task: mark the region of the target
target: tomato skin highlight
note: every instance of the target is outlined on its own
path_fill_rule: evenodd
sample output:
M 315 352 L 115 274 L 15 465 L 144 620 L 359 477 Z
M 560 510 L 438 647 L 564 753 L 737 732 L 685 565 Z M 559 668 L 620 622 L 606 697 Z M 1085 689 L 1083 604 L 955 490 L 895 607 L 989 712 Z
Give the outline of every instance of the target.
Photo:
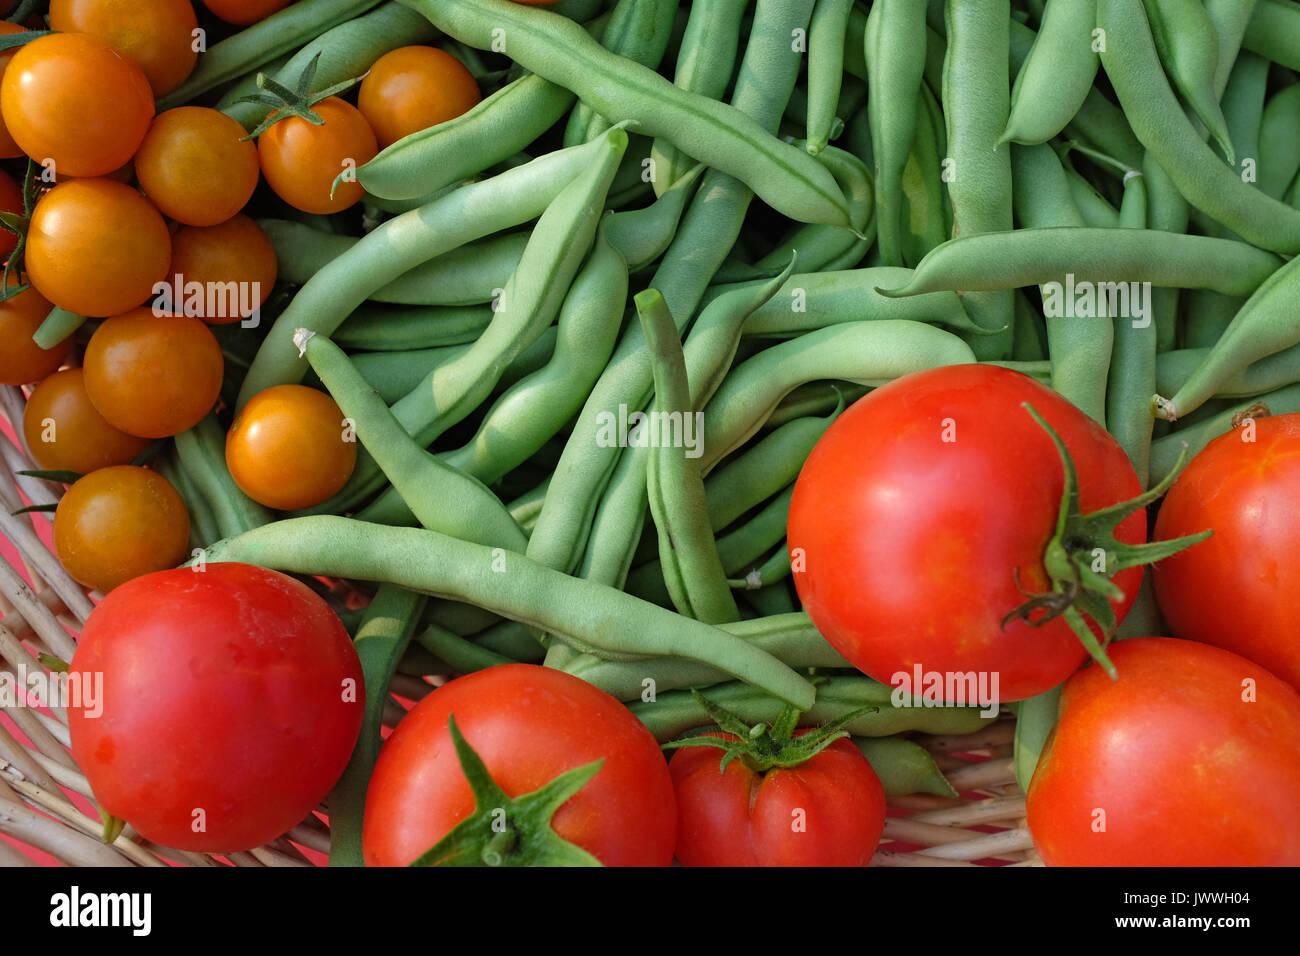
M 1043 862 L 1053 866 L 1274 866 L 1300 863 L 1300 694 L 1264 668 L 1230 652 L 1196 642 L 1154 637 L 1128 639 L 1112 645 L 1109 653 L 1121 676 L 1114 683 L 1096 666 L 1087 667 L 1067 681 L 1061 697 L 1061 718 L 1043 753 L 1027 794 L 1028 823 Z
M 678 810 L 677 858 L 686 866 L 866 866 L 880 841 L 886 813 L 886 799 L 882 784 L 861 753 L 846 739 L 838 739 L 798 768 L 776 768 L 759 775 L 738 759 L 730 761 L 725 772 L 718 772 L 723 751 L 710 747 L 681 748 L 674 753 L 669 766 L 676 795 Z M 732 740 L 736 737 L 717 733 L 709 735 Z
M 49 11 L 51 29 L 58 32 L 87 33 L 100 38 L 137 63 L 146 75 L 155 97 L 160 97 L 179 87 L 193 69 L 198 54 L 193 48 L 197 20 L 190 0 L 150 0 L 144 4 L 137 0 L 51 0 Z
M 149 446 L 148 440 L 127 434 L 109 424 L 95 409 L 85 389 L 83 368 L 70 368 L 55 373 L 42 380 L 31 394 L 24 412 L 23 426 L 25 439 L 33 460 L 42 469 L 72 471 L 83 475 L 100 468 L 128 464 Z
M 260 170 L 256 145 L 250 141 L 241 141 L 245 130 L 236 121 L 214 109 L 188 106 L 169 110 L 155 117 L 134 159 L 136 175 L 145 194 L 167 217 L 191 226 L 212 226 L 226 221 L 237 214 L 250 199 L 258 183 Z
M 84 680 L 102 674 L 102 713 L 95 717 L 84 707 L 68 708 L 72 754 L 89 781 L 97 802 L 108 812 L 127 820 L 149 839 L 170 847 L 206 853 L 253 849 L 283 834 L 314 810 L 342 774 L 359 732 L 365 700 L 360 662 L 343 625 L 325 603 L 302 583 L 279 573 L 247 565 L 217 563 L 200 570 L 176 569 L 140 577 L 109 594 L 88 619 L 70 669 Z M 197 830 L 195 810 L 202 810 L 204 830 Z
M 1062 617 L 1036 628 L 1016 619 L 1001 627 L 1004 616 L 1027 601 L 1014 582 L 1016 568 L 1025 591 L 1038 594 L 1050 586 L 1041 558 L 1055 528 L 1065 474 L 1054 443 L 1021 405 L 1028 401 L 1059 434 L 1074 458 L 1085 514 L 1139 495 L 1140 482 L 1116 440 L 1065 399 L 1021 373 L 993 366 L 965 365 L 915 373 L 876 389 L 842 414 L 812 451 L 795 485 L 788 526 L 790 549 L 803 548 L 804 566 L 793 575 L 802 604 L 822 634 L 856 667 L 876 680 L 897 685 L 895 674 L 912 675 L 915 664 L 927 672 L 997 674 L 1000 701 L 1022 700 L 1055 687 L 1081 665 L 1088 654 Z M 1143 569 L 1131 567 L 1113 578 L 1126 597 L 1112 606 L 1121 621 L 1135 598 Z M 1119 524 L 1117 539 L 1135 544 L 1145 541 L 1146 515 L 1139 510 Z
M 1300 515 L 1300 415 L 1292 414 L 1255 419 L 1250 442 L 1236 430 L 1216 438 L 1188 464 L 1164 499 L 1155 527 L 1155 539 L 1171 538 L 1209 527 L 1215 532 L 1208 540 L 1157 563 L 1154 576 L 1155 593 L 1169 630 L 1176 637 L 1212 644 L 1256 661 L 1300 691 Z
M 474 801 L 451 741 L 447 718 L 453 714 L 466 741 L 479 754 L 496 783 L 512 798 L 536 790 L 560 774 L 603 758 L 604 766 L 551 819 L 556 833 L 611 866 L 668 866 L 676 839 L 676 810 L 668 767 L 652 735 L 625 707 L 605 692 L 563 672 L 534 665 L 504 664 L 458 678 L 430 693 L 411 710 L 384 744 L 368 788 L 363 833 L 363 850 L 367 866 L 408 866 L 474 810 Z
M 390 51 L 375 61 L 359 88 L 357 105 L 374 131 L 381 149 L 410 134 L 447 121 L 465 113 L 480 101 L 481 95 L 477 84 L 469 70 L 452 55 L 434 47 L 410 46 Z
M 349 167 L 354 170 L 373 158 L 379 150 L 375 134 L 357 108 L 336 97 L 329 97 L 311 106 L 324 122 L 319 127 L 299 117 L 289 116 L 275 123 L 258 137 L 258 154 L 263 174 L 274 192 L 288 204 L 304 212 L 326 214 L 342 211 L 360 201 L 364 192 L 355 176 L 334 186 L 336 178 Z

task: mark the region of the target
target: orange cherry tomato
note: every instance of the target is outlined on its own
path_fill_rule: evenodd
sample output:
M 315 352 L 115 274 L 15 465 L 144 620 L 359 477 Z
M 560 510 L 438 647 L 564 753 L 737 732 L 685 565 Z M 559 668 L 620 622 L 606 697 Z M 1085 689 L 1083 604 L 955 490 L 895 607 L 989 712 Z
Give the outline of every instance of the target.
M 2 117 L 0 117 L 0 158 L 12 158 L 24 155 L 23 151 L 12 138 Z M 25 28 L 18 24 L 0 20 L 0 36 L 25 32 Z M 17 49 L 13 48 L 6 50 L 0 51 L 0 84 L 2 84 L 3 74 Z
M 84 356 L 85 388 L 96 409 L 113 426 L 129 434 L 147 438 L 169 437 L 193 427 L 209 412 L 220 394 L 224 364 L 220 347 L 205 323 L 187 316 L 156 314 L 145 307 L 106 319 L 91 336 Z
M 82 33 L 96 36 L 130 58 L 141 67 L 157 98 L 179 87 L 193 69 L 197 56 L 193 46 L 197 20 L 190 0 L 150 0 L 146 4 L 135 0 L 51 0 L 49 11 L 51 29 L 63 33 Z
M 64 470 L 84 475 L 101 468 L 129 463 L 149 446 L 149 441 L 123 432 L 109 424 L 93 406 L 85 389 L 83 368 L 71 368 L 56 372 L 42 380 L 28 398 L 23 420 L 24 437 L 32 458 L 41 469 Z
M 252 141 L 241 141 L 246 132 L 239 123 L 215 109 L 187 106 L 166 111 L 155 118 L 135 157 L 135 171 L 142 190 L 166 216 L 188 225 L 209 226 L 224 222 L 239 212 L 252 196 L 259 178 L 258 150 Z
M 226 440 L 226 463 L 235 482 L 252 499 L 268 507 L 280 510 L 295 510 L 319 505 L 341 489 L 352 473 L 358 452 L 355 440 L 345 432 L 342 413 L 331 397 L 321 391 L 300 385 L 278 385 L 255 395 L 236 416 Z
M 427 46 L 408 46 L 391 51 L 376 61 L 361 84 L 358 95 L 358 107 L 376 134 L 379 146 L 383 148 L 410 134 L 450 120 L 468 111 L 481 100 L 481 94 L 472 75 L 459 60 L 442 50 Z
M 147 300 L 154 291 L 154 285 L 165 277 L 170 257 L 170 238 L 165 221 L 154 206 L 131 187 L 108 179 L 94 178 L 61 183 L 40 199 L 33 212 L 26 243 L 25 264 L 31 283 L 51 302 L 79 315 L 99 317 L 125 312 Z
M 42 349 L 32 340 L 32 336 L 40 326 L 52 308 L 51 304 L 34 289 L 30 288 L 0 303 L 0 385 L 22 385 L 40 381 L 60 367 L 70 354 L 73 344 L 70 338 L 49 350 Z
M 311 107 L 324 122 L 318 127 L 304 119 L 292 116 L 275 123 L 259 136 L 258 151 L 263 172 L 272 189 L 289 205 L 308 213 L 329 214 L 348 208 L 361 199 L 364 191 L 355 178 L 341 183 L 330 198 L 336 177 L 347 170 L 354 170 L 375 156 L 378 151 L 376 138 L 365 118 L 356 108 L 336 97 L 329 97 Z
M 246 215 L 238 214 L 222 224 L 205 227 L 184 227 L 172 237 L 172 257 L 169 277 L 172 284 L 174 309 L 214 325 L 232 323 L 248 317 L 264 303 L 276 280 L 278 268 L 274 247 L 260 226 Z M 183 297 L 174 296 L 178 282 Z M 200 289 L 204 293 L 200 296 L 193 293 Z
M 137 576 L 176 566 L 188 556 L 189 519 L 184 500 L 165 478 L 145 468 L 124 465 L 99 469 L 80 479 L 66 491 L 55 513 L 53 532 L 56 553 L 68 573 L 83 585 L 105 592 Z
M 204 0 L 205 6 L 218 18 L 229 23 L 239 25 L 248 25 L 259 21 L 288 6 L 291 0 Z
M 143 71 L 136 63 L 99 38 L 87 34 L 57 33 L 37 38 L 19 49 L 12 57 L 0 83 L 0 105 L 9 133 L 24 153 L 41 163 L 53 160 L 55 174 L 89 177 L 104 175 L 123 166 L 134 155 L 146 133 L 154 113 L 154 94 Z

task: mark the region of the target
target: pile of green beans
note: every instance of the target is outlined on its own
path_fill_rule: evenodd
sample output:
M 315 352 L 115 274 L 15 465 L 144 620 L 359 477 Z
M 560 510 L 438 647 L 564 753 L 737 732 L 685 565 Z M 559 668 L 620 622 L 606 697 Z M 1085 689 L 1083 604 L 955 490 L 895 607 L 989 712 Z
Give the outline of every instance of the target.
M 300 515 L 275 515 L 245 499 L 223 466 L 218 417 L 182 435 L 157 464 L 185 497 L 201 556 L 381 584 L 356 633 L 373 702 L 397 668 L 438 666 L 453 675 L 521 659 L 563 669 L 619 697 L 664 741 L 708 723 L 691 687 L 752 721 L 771 720 L 790 702 L 813 724 L 865 706 L 877 708 L 849 727 L 893 791 L 950 792 L 928 755 L 897 734 L 975 732 L 984 718 L 966 708 L 894 708 L 887 688 L 854 673 L 801 613 L 784 532 L 795 480 L 818 439 L 858 396 L 911 372 L 980 360 L 1019 369 L 1054 388 L 1113 434 L 1148 487 L 1260 402 L 1277 414 L 1300 408 L 1300 2 L 1278 0 L 568 0 L 545 8 L 498 0 L 303 0 L 209 48 L 192 77 L 158 108 L 207 99 L 251 129 L 264 110 L 239 101 L 260 70 L 285 80 L 318 55 L 320 87 L 362 74 L 384 52 L 416 42 L 467 52 L 484 98 L 467 113 L 394 142 L 356 172 L 367 197 L 361 209 L 325 218 L 272 207 L 259 222 L 275 247 L 286 305 L 266 328 L 242 331 L 249 364 L 232 368 L 238 408 L 267 387 L 306 381 L 333 394 L 362 448 L 354 474 L 338 495 Z M 338 801 L 342 854 L 355 854 L 358 795 L 374 759 L 379 724 L 372 713 Z M 1020 706 L 1016 773 L 1026 781 L 1055 717 L 1055 696 Z M 51 342 L 75 333 L 81 317 L 53 315 L 39 335 Z

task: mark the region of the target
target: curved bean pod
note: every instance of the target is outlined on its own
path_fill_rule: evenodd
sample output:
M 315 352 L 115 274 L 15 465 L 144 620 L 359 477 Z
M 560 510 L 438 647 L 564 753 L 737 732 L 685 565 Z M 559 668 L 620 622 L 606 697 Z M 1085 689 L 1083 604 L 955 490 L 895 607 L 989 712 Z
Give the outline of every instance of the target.
M 1014 81 L 1008 120 L 1000 141 L 1031 145 L 1044 143 L 1061 133 L 1074 118 L 1091 90 L 1100 64 L 1099 56 L 1092 48 L 1092 33 L 1096 23 L 1096 0 L 1054 0 L 1047 4 L 1031 49 Z
M 1232 430 L 1234 417 L 1246 411 L 1258 403 L 1264 403 L 1274 415 L 1300 413 L 1300 385 L 1289 385 L 1281 389 L 1251 398 L 1186 427 L 1182 427 L 1153 442 L 1151 458 L 1151 480 L 1153 484 L 1162 480 L 1173 470 L 1185 445 L 1188 460 L 1193 457 L 1215 438 Z

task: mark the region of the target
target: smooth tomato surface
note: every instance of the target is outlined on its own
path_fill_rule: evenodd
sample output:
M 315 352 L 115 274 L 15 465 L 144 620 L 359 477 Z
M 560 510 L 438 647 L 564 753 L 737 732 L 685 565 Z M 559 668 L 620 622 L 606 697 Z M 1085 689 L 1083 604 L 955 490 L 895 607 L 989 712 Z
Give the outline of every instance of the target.
M 130 160 L 144 137 L 154 113 L 154 96 L 147 77 L 136 63 L 97 37 L 80 33 L 53 33 L 36 39 L 18 49 L 9 62 L 0 81 L 0 107 L 9 133 L 24 153 L 40 163 L 53 160 L 58 174 L 92 178 L 112 172 Z
M 268 128 L 258 139 L 258 152 L 262 170 L 269 185 L 288 204 L 305 212 L 327 214 L 349 208 L 361 199 L 363 190 L 356 178 L 340 183 L 330 197 L 336 178 L 347 169 L 355 170 L 375 156 L 378 150 L 375 134 L 357 108 L 336 97 L 328 97 L 311 107 L 324 122 L 320 127 L 298 117 L 287 117 Z
M 106 593 L 138 576 L 176 566 L 188 556 L 189 518 L 185 503 L 166 478 L 146 468 L 122 465 L 97 469 L 74 483 L 64 494 L 54 515 L 53 534 L 56 553 L 69 574 L 87 586 Z
M 26 245 L 25 264 L 31 283 L 51 302 L 79 315 L 102 317 L 127 311 L 150 299 L 155 283 L 165 278 L 170 257 L 170 239 L 166 222 L 151 202 L 129 186 L 103 177 L 61 182 L 38 201 L 33 212 Z
M 556 833 L 610 865 L 665 866 L 671 862 L 676 834 L 676 812 L 669 770 L 655 740 L 641 723 L 613 697 L 575 677 L 541 666 L 513 664 L 489 668 L 451 681 L 426 697 L 404 718 L 381 750 L 367 793 L 363 838 L 366 865 L 404 866 L 415 860 L 474 810 L 474 801 L 451 741 L 447 718 L 452 714 L 467 743 L 479 754 L 496 783 L 512 798 L 535 790 L 565 772 L 604 758 L 603 768 L 557 811 L 551 822 Z
M 43 349 L 32 340 L 32 336 L 40 327 L 52 308 L 51 304 L 32 287 L 0 303 L 0 367 L 0 384 L 23 385 L 39 381 L 59 368 L 70 354 L 74 343 L 70 337 L 50 350 Z
M 127 464 L 148 447 L 149 441 L 114 428 L 96 411 L 85 389 L 83 368 L 70 368 L 55 373 L 42 380 L 29 397 L 24 413 L 23 426 L 26 443 L 34 460 L 41 469 L 71 471 L 84 475 L 99 468 Z
M 51 0 L 49 11 L 51 29 L 62 33 L 87 33 L 102 39 L 141 67 L 156 97 L 162 96 L 180 86 L 192 70 L 198 55 L 193 48 L 197 20 L 190 0 L 89 0 Z
M 246 215 L 238 214 L 214 226 L 182 228 L 172 236 L 172 253 L 169 279 L 174 284 L 178 275 L 184 291 L 190 289 L 189 283 L 195 283 L 204 290 L 201 304 L 186 291 L 184 302 L 172 304 L 176 310 L 199 318 L 211 325 L 228 324 L 243 320 L 262 305 L 270 294 L 277 277 L 278 263 L 273 244 L 259 225 Z M 208 295 L 214 290 L 221 290 L 221 295 Z M 224 290 L 235 289 L 233 296 Z
M 1068 680 L 1062 693 L 1059 722 L 1044 751 L 1028 791 L 1028 823 L 1041 857 L 1050 866 L 1276 866 L 1300 863 L 1300 694 L 1259 665 L 1219 648 L 1169 637 L 1121 640 L 1109 650 L 1120 677 L 1115 683 L 1093 665 Z
M 1085 514 L 1140 494 L 1140 482 L 1117 442 L 1070 402 L 1023 374 L 992 366 L 964 365 L 911 374 L 877 389 L 842 414 L 814 448 L 796 483 L 787 527 L 790 549 L 803 549 L 804 567 L 793 575 L 803 606 L 821 632 L 856 668 L 886 684 L 898 672 L 997 673 L 1001 701 L 1024 699 L 1055 687 L 1085 660 L 1087 653 L 1062 617 L 1037 628 L 1020 621 L 1000 624 L 1006 614 L 1026 602 L 1013 577 L 1018 568 L 1022 586 L 1033 594 L 1049 589 L 1041 557 L 1055 527 L 1065 475 L 1054 443 L 1020 404 L 1029 401 L 1062 438 L 1079 474 L 1081 506 Z M 1126 597 L 1114 607 L 1121 621 L 1134 600 L 1143 572 L 1134 567 L 1113 578 Z M 1122 522 L 1117 537 L 1129 543 L 1145 542 L 1145 514 L 1139 511 Z
M 96 716 L 83 707 L 68 708 L 72 752 L 103 809 L 132 823 L 146 838 L 179 849 L 216 852 L 251 849 L 276 838 L 308 816 L 340 778 L 360 730 L 365 692 L 359 660 L 343 625 L 321 598 L 290 577 L 250 565 L 218 563 L 203 570 L 174 569 L 136 579 L 108 595 L 87 621 L 70 669 L 84 678 L 103 675 L 102 713 Z
M 474 77 L 459 60 L 442 50 L 427 46 L 409 46 L 390 51 L 375 62 L 360 86 L 357 106 L 374 131 L 381 149 L 409 134 L 437 125 L 465 113 L 480 101 L 481 95 Z
M 167 216 L 187 225 L 210 226 L 224 222 L 239 212 L 252 196 L 259 180 L 259 163 L 256 145 L 250 141 L 241 141 L 246 132 L 236 121 L 217 110 L 203 107 L 179 107 L 162 113 L 155 118 L 134 159 L 135 171 L 142 189 L 152 202 Z
M 880 841 L 886 813 L 886 798 L 881 782 L 861 753 L 846 739 L 839 739 L 802 765 L 794 768 L 776 768 L 759 775 L 737 758 L 719 773 L 722 751 L 711 747 L 681 748 L 674 753 L 669 764 L 678 806 L 678 859 L 687 866 L 866 866 Z M 721 733 L 710 736 L 738 739 Z
M 12 158 L 24 155 L 22 149 L 15 143 L 0 115 L 0 158 Z M 0 88 L 2 88 L 3 74 L 16 51 L 16 47 L 0 51 Z M 0 36 L 24 32 L 26 28 L 20 25 L 4 20 L 0 20 Z
M 1258 418 L 1251 431 L 1232 431 L 1212 441 L 1187 465 L 1163 501 L 1154 532 L 1157 539 L 1172 538 L 1210 527 L 1215 533 L 1207 540 L 1156 564 L 1154 582 L 1161 611 L 1173 635 L 1222 647 L 1259 663 L 1300 690 L 1300 414 Z

